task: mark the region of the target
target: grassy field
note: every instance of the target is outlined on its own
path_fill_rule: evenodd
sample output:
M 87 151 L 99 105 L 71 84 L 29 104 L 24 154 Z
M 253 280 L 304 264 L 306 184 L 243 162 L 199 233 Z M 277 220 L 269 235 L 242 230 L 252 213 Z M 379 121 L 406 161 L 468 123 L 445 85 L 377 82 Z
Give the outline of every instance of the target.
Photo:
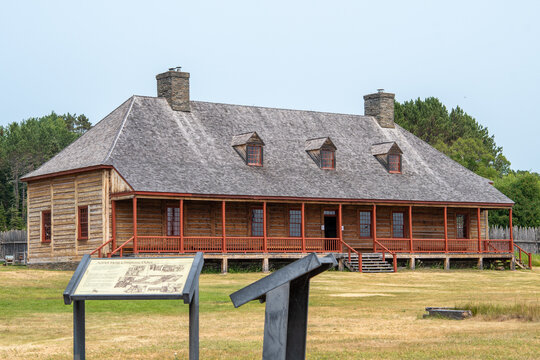
M 531 271 L 423 270 L 413 272 L 403 271 L 396 274 L 368 274 L 328 272 L 313 278 L 311 290 L 308 335 L 308 359 L 538 359 L 540 346 L 540 268 Z M 63 305 L 62 294 L 72 272 L 35 270 L 13 267 L 0 267 L 0 359 L 72 359 L 72 307 Z M 87 359 L 187 359 L 188 307 L 179 301 L 87 301 Z M 264 316 L 264 304 L 253 302 L 235 310 L 228 298 L 228 294 L 264 276 L 257 273 L 223 275 L 203 274 L 201 278 L 201 359 L 261 359 Z M 422 318 L 425 306 L 453 306 L 473 303 L 479 315 L 464 321 Z M 533 317 L 511 316 L 525 308 Z M 491 313 L 482 315 L 482 308 Z

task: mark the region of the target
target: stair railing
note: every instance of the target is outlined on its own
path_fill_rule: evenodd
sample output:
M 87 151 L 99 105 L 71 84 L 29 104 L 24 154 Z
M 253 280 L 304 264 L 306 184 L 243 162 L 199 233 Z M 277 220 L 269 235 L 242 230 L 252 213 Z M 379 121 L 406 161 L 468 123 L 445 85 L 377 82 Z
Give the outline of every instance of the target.
M 110 244 L 111 244 L 112 240 L 113 241 L 112 237 L 111 239 L 101 245 L 93 251 L 90 254 L 90 256 L 94 255 L 97 251 L 98 254 L 98 257 L 101 258 L 102 256 L 102 249 L 106 246 Z
M 517 248 L 519 256 L 519 260 L 523 265 L 522 257 L 522 253 L 526 254 L 528 257 L 528 268 L 531 269 L 532 269 L 532 257 L 530 252 L 527 252 L 521 248 L 521 247 L 514 243 L 514 247 Z
M 119 252 L 120 252 L 120 257 L 123 257 L 123 252 L 124 248 L 129 242 L 133 241 L 135 237 L 133 236 L 128 240 L 123 243 L 117 248 L 115 250 L 108 254 L 109 259 L 110 258 L 115 254 Z
M 345 246 L 347 248 L 348 252 L 348 260 L 349 266 L 351 263 L 351 253 L 355 253 L 357 255 L 358 259 L 358 271 L 361 272 L 362 272 L 362 257 L 360 253 L 345 242 L 342 240 L 341 239 L 341 244 Z
M 397 257 L 396 253 L 390 250 L 378 241 L 374 239 L 374 243 L 379 246 L 381 247 L 382 253 L 382 258 L 384 262 L 385 260 L 385 253 L 387 252 L 393 256 L 393 268 L 394 272 L 397 272 Z

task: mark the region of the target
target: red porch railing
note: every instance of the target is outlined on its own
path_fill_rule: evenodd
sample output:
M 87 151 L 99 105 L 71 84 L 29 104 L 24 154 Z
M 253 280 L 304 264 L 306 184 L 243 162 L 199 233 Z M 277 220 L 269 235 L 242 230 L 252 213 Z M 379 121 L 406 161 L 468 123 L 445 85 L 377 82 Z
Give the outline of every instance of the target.
M 116 254 L 118 252 L 121 258 L 123 255 L 124 250 L 127 249 L 127 245 L 131 242 L 133 242 L 133 245 L 135 248 L 136 244 L 135 238 L 134 236 L 132 237 L 123 243 L 117 248 L 115 249 L 111 252 L 108 255 L 109 258 Z
M 532 258 L 531 253 L 524 251 L 521 247 L 514 243 L 514 247 L 517 248 L 519 255 L 519 262 L 523 264 L 522 253 L 528 256 L 528 268 L 531 269 L 532 269 Z
M 401 253 L 466 253 L 512 253 L 512 241 L 509 239 L 497 239 L 481 240 L 480 244 L 477 239 L 448 239 L 446 242 L 445 239 L 420 239 L 398 238 L 377 238 L 376 242 L 384 246 L 391 251 Z M 376 245 L 374 251 L 380 252 Z M 479 250 L 479 243 L 482 249 Z
M 305 244 L 302 238 L 293 237 L 275 238 L 267 238 L 266 244 L 267 248 L 265 252 L 264 245 L 264 237 L 226 237 L 224 242 L 222 236 L 206 237 L 197 237 L 145 236 L 137 236 L 137 252 L 144 253 L 178 252 L 213 252 L 250 253 L 273 252 L 289 252 L 293 253 L 306 252 L 342 252 L 340 238 L 305 238 Z
M 376 252 L 382 252 L 382 258 L 384 262 L 385 260 L 385 256 L 386 252 L 387 252 L 392 255 L 393 259 L 393 268 L 394 272 L 397 272 L 397 256 L 395 252 L 388 249 L 385 245 L 381 244 L 378 240 L 374 240 L 374 247 Z
M 105 246 L 110 245 L 113 241 L 114 239 L 111 238 L 111 239 L 104 243 L 100 246 L 90 253 L 90 256 L 95 255 L 93 254 L 98 253 L 98 257 L 102 258 L 102 251 Z

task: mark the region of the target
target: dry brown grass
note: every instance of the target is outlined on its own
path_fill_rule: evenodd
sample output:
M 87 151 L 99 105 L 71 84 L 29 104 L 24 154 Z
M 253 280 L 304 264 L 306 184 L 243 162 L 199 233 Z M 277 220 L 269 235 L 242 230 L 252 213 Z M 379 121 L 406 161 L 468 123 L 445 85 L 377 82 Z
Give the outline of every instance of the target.
M 406 271 L 395 274 L 367 274 L 327 272 L 313 279 L 311 291 L 308 336 L 308 359 L 537 359 L 540 346 L 540 323 L 536 321 L 490 321 L 480 317 L 459 321 L 420 318 L 426 306 L 452 306 L 465 303 L 487 303 L 508 306 L 519 304 L 537 304 L 540 300 L 540 268 L 533 271 L 504 272 L 464 270 L 447 272 L 436 270 Z M 72 333 L 71 307 L 62 305 L 61 293 L 71 274 L 67 272 L 28 270 L 2 270 L 0 274 L 0 359 L 71 359 Z M 179 302 L 95 302 L 87 302 L 87 359 L 173 359 L 176 352 L 179 359 L 187 358 L 187 306 Z M 201 275 L 201 359 L 256 359 L 261 357 L 264 316 L 264 305 L 254 302 L 235 310 L 228 298 L 230 293 L 260 278 L 260 274 Z

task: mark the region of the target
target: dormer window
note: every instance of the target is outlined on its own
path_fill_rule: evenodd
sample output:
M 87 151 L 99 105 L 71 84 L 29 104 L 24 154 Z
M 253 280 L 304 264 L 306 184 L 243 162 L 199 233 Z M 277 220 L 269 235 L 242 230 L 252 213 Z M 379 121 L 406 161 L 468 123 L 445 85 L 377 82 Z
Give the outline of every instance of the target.
M 388 154 L 388 169 L 390 173 L 401 173 L 401 155 L 397 154 Z
M 247 145 L 247 156 L 246 161 L 247 165 L 256 166 L 262 166 L 262 155 L 263 149 L 261 145 Z
M 402 152 L 396 142 L 385 142 L 372 145 L 371 152 L 374 157 L 384 166 L 389 173 L 396 173 L 398 174 L 402 172 Z
M 326 150 L 321 150 L 321 169 L 335 169 L 335 154 L 334 150 L 328 149 L 324 149 Z
M 320 138 L 310 139 L 306 141 L 305 148 L 306 151 L 311 158 L 321 169 L 330 170 L 334 170 L 336 166 L 336 147 L 328 136 Z
M 232 145 L 234 149 L 247 165 L 252 166 L 263 166 L 263 151 L 264 143 L 261 139 L 256 132 L 250 132 L 248 133 L 240 134 L 233 137 L 232 141 Z

